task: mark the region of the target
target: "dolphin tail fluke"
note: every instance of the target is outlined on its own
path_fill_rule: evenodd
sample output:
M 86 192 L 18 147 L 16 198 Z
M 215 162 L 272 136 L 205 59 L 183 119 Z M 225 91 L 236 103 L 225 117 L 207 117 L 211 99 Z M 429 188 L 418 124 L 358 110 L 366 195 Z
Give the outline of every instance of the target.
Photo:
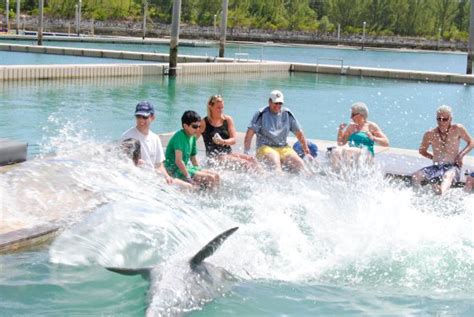
M 235 232 L 240 227 L 236 227 L 229 229 L 222 233 L 217 236 L 212 240 L 191 258 L 190 263 L 192 265 L 198 265 L 205 259 L 213 254 L 227 238 Z
M 143 278 L 148 279 L 150 275 L 150 268 L 130 269 L 126 268 L 106 267 L 107 270 L 124 275 L 130 276 L 135 275 L 141 275 Z

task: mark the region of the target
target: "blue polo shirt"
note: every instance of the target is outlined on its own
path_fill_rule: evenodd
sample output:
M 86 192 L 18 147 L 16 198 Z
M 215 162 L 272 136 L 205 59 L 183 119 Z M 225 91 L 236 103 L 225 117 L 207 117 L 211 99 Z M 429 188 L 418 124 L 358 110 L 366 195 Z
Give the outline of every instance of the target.
M 289 132 L 296 133 L 301 130 L 300 125 L 289 109 L 282 107 L 281 112 L 277 113 L 272 113 L 268 105 L 256 112 L 251 121 L 248 128 L 254 131 L 257 135 L 257 141 L 256 145 L 257 149 L 262 146 L 265 145 L 273 147 L 282 147 L 288 145 L 287 140 Z

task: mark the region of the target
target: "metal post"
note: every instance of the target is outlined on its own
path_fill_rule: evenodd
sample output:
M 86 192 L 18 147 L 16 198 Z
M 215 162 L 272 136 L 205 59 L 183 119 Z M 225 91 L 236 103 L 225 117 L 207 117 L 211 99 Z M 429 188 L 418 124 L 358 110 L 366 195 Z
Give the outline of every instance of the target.
M 363 29 L 362 44 L 362 50 L 364 50 L 365 43 L 366 27 L 366 21 L 364 21 L 363 24 Z
M 19 35 L 20 23 L 20 0 L 15 0 L 17 1 L 16 4 L 16 34 Z
M 142 39 L 144 40 L 146 36 L 147 27 L 146 26 L 147 18 L 148 6 L 148 2 L 147 0 L 143 0 L 143 32 Z
M 39 13 L 38 11 L 39 16 L 39 20 L 38 35 L 38 45 L 41 46 L 43 42 L 43 14 L 44 4 L 44 0 L 39 0 Z
M 438 30 L 437 45 L 437 50 L 439 50 L 440 46 L 441 33 L 442 29 L 440 27 Z
M 213 20 L 214 31 L 213 36 L 215 40 L 217 36 L 217 14 L 214 14 L 213 19 Z
M 472 67 L 474 60 L 474 0 L 471 0 L 470 19 L 469 36 L 468 49 L 467 64 L 467 68 L 466 73 L 468 74 L 472 74 Z
M 337 42 L 339 45 L 340 41 L 340 32 L 341 26 L 339 23 L 337 26 Z
M 79 0 L 78 13 L 78 30 L 77 34 L 78 36 L 80 35 L 81 19 L 82 2 L 82 0 Z
M 75 4 L 75 28 L 76 34 L 79 34 L 79 30 L 78 17 L 78 4 Z
M 234 40 L 234 30 L 236 23 L 236 17 L 234 17 L 236 16 L 232 17 L 232 22 L 233 20 L 231 31 L 231 39 Z
M 171 30 L 170 48 L 169 65 L 169 73 L 168 73 L 170 77 L 176 77 L 176 72 L 178 53 L 179 34 L 180 24 L 181 4 L 181 0 L 174 0 L 173 7 L 172 23 Z
M 228 9 L 228 0 L 223 0 L 222 3 L 222 15 L 220 29 L 221 33 L 220 36 L 220 40 L 219 57 L 224 57 L 225 48 L 226 36 L 227 23 Z
M 6 18 L 6 25 L 7 31 L 8 33 L 10 29 L 9 20 L 9 0 L 6 0 L 5 12 Z

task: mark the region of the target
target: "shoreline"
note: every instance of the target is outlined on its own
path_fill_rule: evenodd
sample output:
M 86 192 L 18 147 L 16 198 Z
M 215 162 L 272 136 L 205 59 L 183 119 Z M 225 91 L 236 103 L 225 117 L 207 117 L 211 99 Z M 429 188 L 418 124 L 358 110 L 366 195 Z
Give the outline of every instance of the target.
M 260 43 L 280 45 L 290 44 L 295 45 L 318 45 L 332 47 L 366 48 L 434 51 L 467 52 L 468 45 L 467 41 L 463 42 L 421 38 L 396 36 L 376 36 L 368 35 L 364 38 L 361 34 L 342 35 L 338 38 L 335 34 L 317 32 L 297 31 L 249 29 L 245 28 L 227 28 L 226 42 L 247 43 Z M 81 24 L 80 33 L 85 35 L 122 36 L 142 38 L 143 31 L 141 22 L 117 21 L 105 21 L 83 20 Z M 180 39 L 219 41 L 220 31 L 219 27 L 207 26 L 198 26 L 181 24 L 180 33 Z M 44 18 L 44 32 L 60 32 L 66 35 L 77 36 L 74 21 L 68 20 Z M 147 39 L 162 38 L 166 39 L 170 37 L 170 25 L 149 23 L 146 35 Z M 28 17 L 20 22 L 20 31 L 37 31 L 37 17 Z M 14 34 L 16 29 L 15 21 L 11 21 L 9 34 Z

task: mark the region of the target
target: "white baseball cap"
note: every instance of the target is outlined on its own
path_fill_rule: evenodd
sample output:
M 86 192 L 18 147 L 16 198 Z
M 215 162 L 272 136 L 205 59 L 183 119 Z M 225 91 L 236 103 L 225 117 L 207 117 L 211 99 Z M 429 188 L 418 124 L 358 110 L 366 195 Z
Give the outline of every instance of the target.
M 282 92 L 278 90 L 273 90 L 270 95 L 270 99 L 271 99 L 273 103 L 284 103 L 284 97 Z

